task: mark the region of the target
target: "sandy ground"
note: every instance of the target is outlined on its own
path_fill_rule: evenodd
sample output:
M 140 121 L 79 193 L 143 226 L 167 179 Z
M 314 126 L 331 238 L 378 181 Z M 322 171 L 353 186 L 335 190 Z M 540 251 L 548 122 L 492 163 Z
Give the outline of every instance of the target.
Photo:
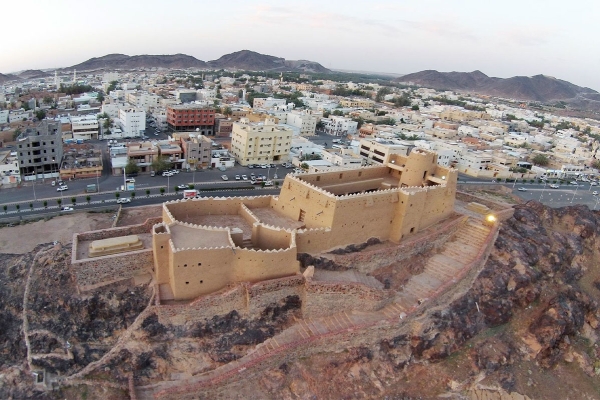
M 139 224 L 143 223 L 149 218 L 162 216 L 162 204 L 157 205 L 153 205 L 136 207 L 130 207 L 122 209 L 121 215 L 116 225 L 120 227 L 123 226 Z
M 74 213 L 74 214 L 55 217 L 47 221 L 39 221 L 18 226 L 1 228 L 0 231 L 0 253 L 4 253 L 23 254 L 32 251 L 38 244 L 58 241 L 64 244 L 71 243 L 74 233 L 110 228 L 112 225 L 114 213 Z

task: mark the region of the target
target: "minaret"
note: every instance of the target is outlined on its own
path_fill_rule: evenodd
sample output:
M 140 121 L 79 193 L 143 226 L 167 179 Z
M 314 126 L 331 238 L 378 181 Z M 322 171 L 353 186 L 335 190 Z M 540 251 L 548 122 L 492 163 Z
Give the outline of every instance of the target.
M 73 80 L 74 85 L 76 82 L 76 69 L 74 69 Z
M 55 77 L 54 82 L 57 89 L 59 86 L 59 82 L 58 77 L 57 70 L 55 70 Z

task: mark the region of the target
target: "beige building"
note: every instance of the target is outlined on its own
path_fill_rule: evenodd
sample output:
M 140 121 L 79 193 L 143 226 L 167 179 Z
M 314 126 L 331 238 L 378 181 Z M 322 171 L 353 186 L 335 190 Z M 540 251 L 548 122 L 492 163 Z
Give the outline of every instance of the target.
M 211 159 L 212 141 L 209 137 L 193 132 L 173 132 L 173 138 L 175 141 L 179 141 L 183 154 L 184 161 L 182 166 L 183 168 L 198 169 L 206 168 L 210 166 Z
M 375 103 L 371 100 L 370 100 L 358 98 L 356 99 L 346 99 L 340 100 L 340 104 L 342 107 L 359 108 L 373 108 Z
M 127 146 L 127 156 L 128 160 L 133 160 L 137 164 L 140 169 L 142 173 L 151 171 L 151 165 L 157 158 L 159 154 L 158 147 L 152 142 L 149 141 L 145 142 L 141 142 L 129 143 Z
M 409 153 L 410 149 L 409 147 L 395 140 L 374 139 L 368 138 L 361 138 L 359 146 L 359 154 L 369 163 L 375 162 L 379 164 L 384 164 L 388 163 L 392 154 L 397 154 L 405 156 Z
M 271 163 L 272 162 L 278 163 L 288 160 L 293 134 L 292 130 L 279 125 L 275 125 L 272 120 L 266 120 L 264 124 L 255 124 L 249 123 L 247 119 L 242 119 L 241 121 L 233 124 L 231 144 L 231 152 L 238 163 L 242 165 Z

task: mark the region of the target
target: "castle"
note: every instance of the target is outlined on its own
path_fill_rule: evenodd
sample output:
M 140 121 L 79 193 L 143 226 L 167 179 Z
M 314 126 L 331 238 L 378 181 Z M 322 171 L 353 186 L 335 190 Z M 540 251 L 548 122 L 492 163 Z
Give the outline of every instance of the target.
M 397 242 L 452 215 L 456 193 L 457 171 L 437 164 L 437 155 L 429 150 L 415 149 L 406 156 L 392 155 L 385 166 L 369 167 L 287 176 L 283 182 L 279 196 L 269 196 L 193 199 L 172 201 L 163 204 L 161 222 L 117 229 L 101 234 L 87 233 L 75 235 L 72 261 L 80 287 L 91 287 L 103 279 L 108 280 L 134 274 L 141 268 L 136 261 L 142 264 L 153 263 L 155 277 L 162 300 L 188 300 L 217 291 L 234 282 L 256 282 L 299 274 L 298 253 L 319 253 L 336 247 L 366 242 L 369 238 Z M 83 247 L 93 247 L 93 240 L 134 235 L 145 247 L 130 249 L 115 240 L 114 245 L 127 250 L 121 253 L 105 249 L 108 255 L 91 258 Z

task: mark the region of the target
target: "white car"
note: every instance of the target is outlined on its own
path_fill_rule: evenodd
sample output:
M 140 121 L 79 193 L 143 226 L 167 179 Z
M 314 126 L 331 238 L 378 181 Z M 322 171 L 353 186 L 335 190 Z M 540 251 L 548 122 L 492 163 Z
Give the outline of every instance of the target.
M 117 204 L 123 204 L 130 203 L 131 201 L 131 199 L 129 198 L 121 198 L 117 199 Z
M 67 190 L 68 190 L 68 186 L 66 185 L 63 185 L 59 186 L 56 190 L 57 192 L 61 192 Z
M 558 189 L 559 187 L 559 185 L 557 184 L 553 184 L 549 185 L 551 187 L 549 188 Z
M 519 187 L 518 190 L 519 191 L 523 191 L 521 192 L 527 191 L 527 189 L 523 187 Z
M 595 196 L 598 195 L 599 192 L 598 191 L 594 191 L 591 193 Z
M 61 211 L 72 211 L 74 210 L 73 207 L 67 206 L 63 206 L 65 207 L 62 207 Z
M 240 175 L 235 175 L 235 180 L 240 180 L 241 179 Z
M 245 181 L 249 179 L 248 178 L 247 175 L 243 175 L 242 174 L 241 179 Z
M 228 179 L 227 175 L 222 175 L 221 178 L 222 180 L 227 181 Z

